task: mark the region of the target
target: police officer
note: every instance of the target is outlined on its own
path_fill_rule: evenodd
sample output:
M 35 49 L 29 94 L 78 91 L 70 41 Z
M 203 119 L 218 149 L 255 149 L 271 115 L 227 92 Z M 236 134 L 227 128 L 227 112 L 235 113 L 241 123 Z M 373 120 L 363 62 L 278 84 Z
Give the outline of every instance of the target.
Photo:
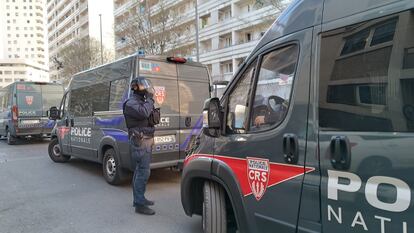
M 129 134 L 132 159 L 136 161 L 136 165 L 133 178 L 133 203 L 136 213 L 148 215 L 154 215 L 155 211 L 147 206 L 154 206 L 154 202 L 145 198 L 146 185 L 150 175 L 150 166 L 152 149 L 154 142 L 153 138 L 154 134 L 154 126 L 149 124 L 149 118 L 154 108 L 153 91 L 151 83 L 144 77 L 139 77 L 132 80 L 131 85 L 132 95 L 124 104 L 124 114 Z

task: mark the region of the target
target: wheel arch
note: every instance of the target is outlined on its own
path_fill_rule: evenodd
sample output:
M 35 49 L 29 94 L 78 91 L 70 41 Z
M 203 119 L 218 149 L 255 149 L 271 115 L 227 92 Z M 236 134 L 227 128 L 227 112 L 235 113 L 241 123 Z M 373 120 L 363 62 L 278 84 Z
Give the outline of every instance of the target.
M 230 204 L 235 217 L 238 228 L 240 233 L 250 232 L 247 224 L 247 220 L 244 206 L 242 193 L 234 174 L 228 166 L 212 159 L 204 158 L 199 158 L 191 161 L 184 169 L 182 177 L 181 193 L 182 203 L 185 212 L 188 216 L 192 216 L 193 214 L 202 215 L 203 191 L 203 184 L 207 181 L 212 181 L 218 183 L 224 190 Z M 219 174 L 212 174 L 211 168 L 221 170 Z
M 114 149 L 115 153 L 118 158 L 120 162 L 120 164 L 122 164 L 121 157 L 119 154 L 119 148 L 116 141 L 117 140 L 110 136 L 106 136 L 101 139 L 98 149 L 98 161 L 102 163 L 105 152 L 109 149 Z

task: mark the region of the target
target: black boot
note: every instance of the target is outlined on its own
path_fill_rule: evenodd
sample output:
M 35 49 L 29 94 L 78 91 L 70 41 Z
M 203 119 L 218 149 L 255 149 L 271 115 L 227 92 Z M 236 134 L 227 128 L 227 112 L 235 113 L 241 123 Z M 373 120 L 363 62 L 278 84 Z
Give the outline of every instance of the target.
M 144 205 L 137 205 L 135 208 L 135 212 L 138 213 L 146 215 L 154 215 L 155 213 L 155 211 L 148 207 Z
M 144 205 L 149 206 L 153 206 L 154 205 L 154 201 L 153 201 L 146 199 L 145 200 Z

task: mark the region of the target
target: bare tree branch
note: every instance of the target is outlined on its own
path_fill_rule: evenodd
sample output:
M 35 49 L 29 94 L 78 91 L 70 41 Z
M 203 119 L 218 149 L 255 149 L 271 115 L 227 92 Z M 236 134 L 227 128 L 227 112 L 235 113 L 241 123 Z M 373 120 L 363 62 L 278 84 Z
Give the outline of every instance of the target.
M 141 49 L 148 55 L 164 55 L 169 54 L 176 49 L 177 45 L 187 42 L 186 35 L 182 27 L 182 17 L 174 6 L 170 7 L 166 6 L 164 1 L 160 1 L 157 5 L 157 9 L 150 7 L 144 0 L 144 3 L 137 2 L 136 6 L 132 8 L 124 22 L 116 25 L 115 28 L 118 38 L 122 38 L 124 42 L 123 55 L 133 53 Z
M 80 39 L 73 42 L 60 51 L 58 60 L 62 62 L 63 67 L 60 74 L 63 78 L 63 79 L 67 80 L 73 75 L 77 73 L 91 68 L 100 65 L 101 63 L 100 42 L 92 38 L 83 38 L 85 39 Z M 114 58 L 114 54 L 103 46 L 103 59 L 104 63 L 111 62 Z

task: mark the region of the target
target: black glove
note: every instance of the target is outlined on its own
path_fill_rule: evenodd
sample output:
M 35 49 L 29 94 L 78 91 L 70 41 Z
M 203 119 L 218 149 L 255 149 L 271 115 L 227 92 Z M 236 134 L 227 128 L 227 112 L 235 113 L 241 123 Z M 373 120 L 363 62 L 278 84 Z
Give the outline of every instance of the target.
M 147 98 L 149 98 L 153 99 L 154 94 L 150 92 L 147 92 L 146 95 Z

